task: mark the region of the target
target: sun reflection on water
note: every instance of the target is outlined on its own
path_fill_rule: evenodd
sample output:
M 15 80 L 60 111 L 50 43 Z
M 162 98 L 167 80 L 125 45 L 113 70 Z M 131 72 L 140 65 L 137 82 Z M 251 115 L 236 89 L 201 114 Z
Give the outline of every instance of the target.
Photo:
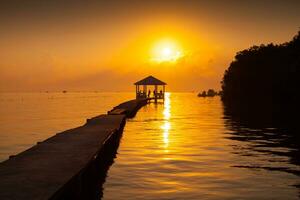
M 170 122 L 166 121 L 161 127 L 163 131 L 163 136 L 164 148 L 166 149 L 168 147 L 169 143 L 169 135 L 170 125 L 171 127 Z
M 164 123 L 161 127 L 161 128 L 163 131 L 163 138 L 164 148 L 164 152 L 167 153 L 169 152 L 168 148 L 169 144 L 169 131 L 171 127 L 171 125 L 169 121 L 171 114 L 170 107 L 171 109 L 170 98 L 170 93 L 166 93 L 165 95 L 164 108 L 163 113 Z
M 171 108 L 170 97 L 170 93 L 165 93 L 164 108 L 163 112 L 163 116 L 165 120 L 169 120 L 171 115 L 170 108 Z

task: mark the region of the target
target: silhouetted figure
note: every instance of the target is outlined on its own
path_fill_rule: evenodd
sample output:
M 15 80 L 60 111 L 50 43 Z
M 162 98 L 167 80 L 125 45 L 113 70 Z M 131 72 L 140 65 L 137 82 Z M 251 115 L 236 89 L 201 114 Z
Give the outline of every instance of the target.
M 161 99 L 163 95 L 162 90 L 160 90 L 159 96 Z
M 138 91 L 137 96 L 140 97 L 141 97 L 141 91 Z
M 148 99 L 150 97 L 151 91 L 152 90 L 148 90 Z

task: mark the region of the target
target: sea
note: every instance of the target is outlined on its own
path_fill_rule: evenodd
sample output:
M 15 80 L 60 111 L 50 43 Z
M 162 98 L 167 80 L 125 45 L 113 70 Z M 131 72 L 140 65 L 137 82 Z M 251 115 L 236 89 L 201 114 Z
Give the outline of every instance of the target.
M 113 200 L 126 199 L 154 199 L 158 200 L 177 199 L 300 199 L 300 148 L 295 139 L 296 131 L 291 128 L 278 127 L 252 118 L 237 118 L 225 112 L 225 108 L 220 97 L 212 97 L 200 98 L 194 93 L 167 93 L 164 102 L 151 103 L 141 108 L 134 118 L 128 119 L 120 140 L 119 146 L 113 162 L 106 173 L 105 181 L 99 188 L 100 192 L 99 199 Z M 44 93 L 0 93 L 0 161 L 4 161 L 10 156 L 21 152 L 61 131 L 83 125 L 87 119 L 105 113 L 120 103 L 134 98 L 136 94 L 130 93 L 77 92 L 57 93 L 52 92 Z

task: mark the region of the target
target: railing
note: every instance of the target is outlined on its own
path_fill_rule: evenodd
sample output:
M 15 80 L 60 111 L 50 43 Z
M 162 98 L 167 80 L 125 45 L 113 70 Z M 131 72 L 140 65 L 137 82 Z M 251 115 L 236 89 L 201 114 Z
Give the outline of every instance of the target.
M 141 98 L 145 98 L 158 99 L 164 99 L 164 93 L 152 93 L 149 95 L 145 93 L 141 92 L 143 93 L 136 93 L 136 97 L 137 99 Z

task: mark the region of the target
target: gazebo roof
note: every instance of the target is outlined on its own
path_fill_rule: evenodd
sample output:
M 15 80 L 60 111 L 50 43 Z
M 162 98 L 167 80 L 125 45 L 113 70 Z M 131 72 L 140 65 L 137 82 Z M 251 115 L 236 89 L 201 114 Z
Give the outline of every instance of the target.
M 145 78 L 133 84 L 138 85 L 167 85 L 166 83 L 152 76 L 149 76 Z

